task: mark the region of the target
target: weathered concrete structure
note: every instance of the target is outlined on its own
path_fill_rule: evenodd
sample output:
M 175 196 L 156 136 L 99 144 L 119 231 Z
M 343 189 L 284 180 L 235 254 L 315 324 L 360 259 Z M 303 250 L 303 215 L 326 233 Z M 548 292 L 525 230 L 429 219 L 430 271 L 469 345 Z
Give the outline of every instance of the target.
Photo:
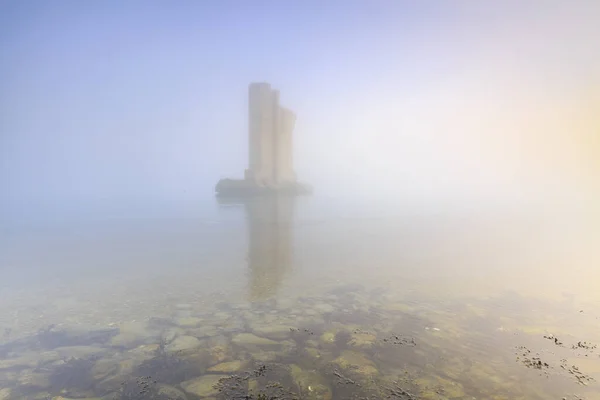
M 295 182 L 296 178 L 293 170 L 292 137 L 296 117 L 291 111 L 283 108 L 279 104 L 279 92 L 272 89 L 268 83 L 252 83 L 249 88 L 249 166 L 245 173 L 245 179 L 250 180 L 261 186 L 276 186 L 283 183 Z
M 279 92 L 275 90 L 267 83 L 253 83 L 249 85 L 248 102 L 248 142 L 249 148 L 248 167 L 245 171 L 244 180 L 236 180 L 226 179 L 219 181 L 216 187 L 217 193 L 221 195 L 233 195 L 252 194 L 268 192 L 284 192 L 292 194 L 302 194 L 312 191 L 308 186 L 297 183 L 296 175 L 293 166 L 293 130 L 295 126 L 296 117 L 293 112 L 280 106 L 279 101 Z

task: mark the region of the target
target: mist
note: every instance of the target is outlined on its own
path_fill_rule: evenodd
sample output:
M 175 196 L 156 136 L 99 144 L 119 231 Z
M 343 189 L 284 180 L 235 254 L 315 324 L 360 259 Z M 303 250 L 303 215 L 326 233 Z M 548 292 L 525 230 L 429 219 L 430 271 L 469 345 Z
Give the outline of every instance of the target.
M 331 399 L 597 399 L 600 392 L 600 268 L 600 0 L 360 0 L 38 1 L 0 0 L 0 400 L 39 399 Z
M 504 2 L 487 7 L 470 1 L 387 2 L 305 2 L 289 4 L 274 2 L 212 2 L 192 3 L 59 1 L 46 4 L 11 1 L 2 3 L 0 16 L 0 182 L 3 215 L 17 217 L 96 212 L 103 210 L 141 211 L 197 204 L 211 197 L 218 178 L 242 176 L 247 163 L 247 85 L 254 81 L 269 81 L 282 92 L 281 102 L 299 115 L 294 135 L 294 162 L 299 179 L 311 183 L 322 196 L 442 204 L 534 204 L 545 203 L 593 206 L 598 194 L 600 167 L 600 5 L 594 1 Z

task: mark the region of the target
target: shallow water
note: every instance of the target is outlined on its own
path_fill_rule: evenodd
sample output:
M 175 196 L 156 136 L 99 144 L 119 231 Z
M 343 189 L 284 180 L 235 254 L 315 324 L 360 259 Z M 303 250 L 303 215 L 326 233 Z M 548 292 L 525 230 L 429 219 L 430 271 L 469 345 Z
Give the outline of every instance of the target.
M 218 201 L 200 212 L 168 217 L 60 221 L 42 226 L 12 227 L 3 231 L 0 262 L 0 399 L 189 399 L 208 398 L 231 399 L 600 399 L 600 267 L 600 228 L 594 216 L 575 210 L 556 212 L 422 208 L 355 209 L 316 198 L 282 198 Z

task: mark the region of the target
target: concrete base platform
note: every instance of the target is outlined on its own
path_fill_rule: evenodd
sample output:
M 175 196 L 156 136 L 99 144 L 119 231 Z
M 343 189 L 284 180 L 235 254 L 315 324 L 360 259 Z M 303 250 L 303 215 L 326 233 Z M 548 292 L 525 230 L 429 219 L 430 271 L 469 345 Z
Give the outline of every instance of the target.
M 312 193 L 312 187 L 306 184 L 296 182 L 292 183 L 288 183 L 276 186 L 258 186 L 255 182 L 248 180 L 222 179 L 217 183 L 215 189 L 217 196 L 222 197 L 232 196 L 233 197 L 266 195 L 275 194 L 298 195 L 308 195 Z

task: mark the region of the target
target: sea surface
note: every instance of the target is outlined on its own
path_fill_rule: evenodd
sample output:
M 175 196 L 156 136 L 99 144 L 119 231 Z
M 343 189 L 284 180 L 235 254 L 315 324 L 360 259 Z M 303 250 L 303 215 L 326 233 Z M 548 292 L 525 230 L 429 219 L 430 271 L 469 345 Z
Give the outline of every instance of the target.
M 451 207 L 381 203 L 361 205 L 316 196 L 210 200 L 174 213 L 138 213 L 64 218 L 5 225 L 0 229 L 0 400 L 25 399 L 183 400 L 210 399 L 508 399 L 600 399 L 600 260 L 600 218 L 576 207 Z

